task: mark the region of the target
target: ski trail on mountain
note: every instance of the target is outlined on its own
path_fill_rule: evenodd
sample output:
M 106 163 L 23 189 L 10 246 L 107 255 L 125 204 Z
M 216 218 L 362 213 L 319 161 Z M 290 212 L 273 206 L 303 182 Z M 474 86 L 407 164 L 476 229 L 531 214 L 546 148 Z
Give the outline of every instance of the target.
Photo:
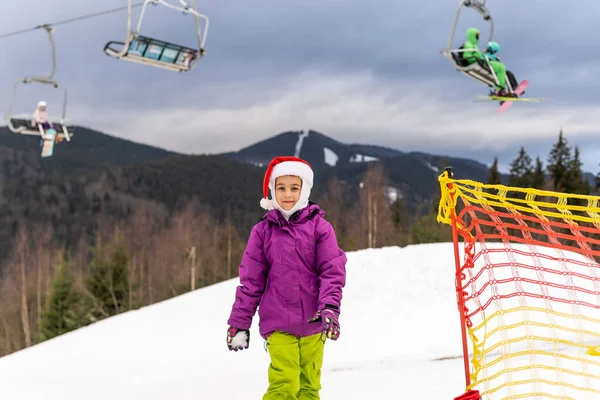
M 297 142 L 295 148 L 295 152 L 294 156 L 296 157 L 300 157 L 302 146 L 304 139 L 309 136 L 309 131 L 307 130 L 299 133 L 298 141 Z

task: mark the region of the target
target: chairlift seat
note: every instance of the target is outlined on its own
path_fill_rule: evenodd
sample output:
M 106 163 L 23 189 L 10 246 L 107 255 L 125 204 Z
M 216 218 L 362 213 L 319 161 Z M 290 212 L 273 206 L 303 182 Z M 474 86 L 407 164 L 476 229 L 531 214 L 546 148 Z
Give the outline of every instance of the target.
M 33 126 L 31 118 L 27 118 L 24 116 L 16 116 L 10 117 L 10 122 L 12 126 L 19 134 L 32 135 L 41 136 L 39 125 Z M 49 118 L 48 122 L 52 124 L 57 132 L 58 136 L 63 136 L 69 141 L 73 135 L 74 129 L 73 127 L 67 127 L 65 123 L 59 119 L 53 118 Z
M 462 52 L 454 51 L 451 54 L 452 61 L 455 67 L 458 71 L 470 76 L 491 87 L 495 87 L 495 78 L 489 66 L 485 60 L 477 59 L 475 63 L 470 64 L 464 57 Z M 459 49 L 460 50 L 464 49 L 462 45 Z
M 122 56 L 123 48 L 126 44 L 122 42 L 112 41 L 106 44 L 104 50 L 107 55 L 120 59 L 151 65 L 179 72 L 191 70 L 193 66 L 203 54 L 203 50 L 199 51 L 195 49 L 166 42 L 143 36 L 138 35 L 131 39 L 129 46 L 126 52 Z

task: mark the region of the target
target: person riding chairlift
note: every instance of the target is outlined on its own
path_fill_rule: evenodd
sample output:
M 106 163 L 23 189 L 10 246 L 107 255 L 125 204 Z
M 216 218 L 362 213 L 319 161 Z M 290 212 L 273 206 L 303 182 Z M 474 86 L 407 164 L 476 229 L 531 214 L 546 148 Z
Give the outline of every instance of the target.
M 479 49 L 478 45 L 480 37 L 480 31 L 476 28 L 470 28 L 466 30 L 466 40 L 463 46 L 464 51 L 462 56 L 469 65 L 475 63 L 479 60 L 485 61 L 484 54 Z M 504 64 L 497 60 L 493 59 L 489 59 L 489 63 L 497 78 L 497 82 L 494 88 L 495 90 L 494 95 L 508 97 L 517 97 L 512 93 L 508 92 L 506 89 L 506 81 L 507 73 L 505 64 Z
M 487 47 L 486 51 L 483 55 L 491 61 L 495 61 L 500 62 L 500 59 L 497 55 L 500 49 L 500 45 L 494 41 L 489 41 Z M 516 78 L 512 72 L 506 69 L 506 77 L 509 81 L 513 90 L 517 89 L 518 83 Z M 522 94 L 525 94 L 524 90 Z
M 48 120 L 48 114 L 46 110 L 47 105 L 45 101 L 39 101 L 35 110 L 33 114 L 32 125 L 35 128 L 39 123 L 45 131 L 52 126 Z
M 47 105 L 45 101 L 39 101 L 37 105 L 36 109 L 33 114 L 32 125 L 34 127 L 36 127 L 38 123 L 42 126 L 44 133 L 51 128 L 55 129 L 53 125 L 49 120 L 47 110 L 46 112 Z M 55 138 L 55 142 L 62 142 L 64 139 L 64 135 L 56 133 Z M 39 145 L 43 145 L 44 138 L 42 139 Z

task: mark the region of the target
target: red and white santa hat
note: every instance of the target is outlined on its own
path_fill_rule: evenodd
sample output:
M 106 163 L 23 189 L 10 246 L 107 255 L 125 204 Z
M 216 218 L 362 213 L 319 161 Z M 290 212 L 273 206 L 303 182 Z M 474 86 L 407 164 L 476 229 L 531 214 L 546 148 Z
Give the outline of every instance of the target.
M 268 166 L 264 177 L 263 186 L 263 197 L 260 202 L 261 208 L 268 210 L 274 209 L 273 200 L 268 198 L 269 190 L 274 194 L 274 186 L 275 180 L 279 177 L 289 175 L 300 177 L 303 183 L 301 196 L 306 197 L 309 195 L 313 185 L 314 175 L 312 168 L 308 162 L 297 157 L 291 156 L 278 156 L 273 159 Z

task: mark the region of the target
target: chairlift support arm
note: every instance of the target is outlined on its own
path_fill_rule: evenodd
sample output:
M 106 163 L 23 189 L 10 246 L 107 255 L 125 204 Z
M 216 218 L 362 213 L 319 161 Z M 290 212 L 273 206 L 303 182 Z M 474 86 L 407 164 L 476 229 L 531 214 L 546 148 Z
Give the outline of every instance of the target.
M 492 18 L 486 6 L 486 0 L 460 0 L 457 10 L 456 15 L 451 32 L 448 42 L 447 46 L 447 50 L 449 53 L 452 49 L 452 44 L 454 39 L 455 33 L 463 6 L 472 8 L 482 16 L 484 20 L 490 22 L 490 33 L 488 41 L 492 41 L 494 30 L 494 23 Z
M 40 82 L 38 83 L 43 83 L 50 84 L 54 85 L 53 78 L 55 74 L 56 70 L 56 54 L 55 45 L 52 34 L 54 28 L 49 25 L 41 25 L 36 28 L 43 29 L 46 31 L 51 48 L 51 71 L 49 75 L 44 77 L 40 77 L 34 76 L 26 78 L 26 80 Z
M 198 42 L 198 49 L 200 53 L 204 48 L 204 47 L 209 26 L 209 17 L 198 12 L 195 4 L 195 0 L 192 0 L 192 4 L 191 6 L 184 0 L 178 0 L 182 7 L 171 4 L 164 0 L 145 0 L 140 15 L 136 31 L 137 33 L 141 32 L 141 28 L 146 7 L 150 2 L 154 5 L 160 4 L 177 11 L 179 11 L 185 14 L 191 13 L 195 17 L 196 31 Z M 200 23 L 200 19 L 203 19 L 205 23 L 204 29 L 201 28 Z M 124 51 L 129 48 L 129 43 L 125 43 Z M 132 0 L 128 0 L 130 5 Z
M 192 5 L 191 9 L 185 0 L 179 0 L 181 4 L 185 6 L 186 9 L 190 10 L 195 16 L 196 31 L 199 45 L 199 50 L 201 53 L 204 48 L 209 27 L 209 18 L 205 15 L 199 13 L 196 4 L 196 0 L 191 0 Z M 204 28 L 202 31 L 200 23 L 200 19 L 203 19 L 205 23 Z
M 132 20 L 132 0 L 128 0 L 127 13 L 127 26 L 126 37 L 124 45 L 122 49 L 119 53 L 115 55 L 118 59 L 119 58 L 123 57 L 127 52 L 129 48 L 132 38 L 131 24 Z M 145 1 L 144 8 L 145 8 L 146 3 Z M 141 15 L 140 20 L 141 22 Z M 143 9 L 142 12 L 143 15 Z M 139 33 L 139 27 L 138 30 Z

